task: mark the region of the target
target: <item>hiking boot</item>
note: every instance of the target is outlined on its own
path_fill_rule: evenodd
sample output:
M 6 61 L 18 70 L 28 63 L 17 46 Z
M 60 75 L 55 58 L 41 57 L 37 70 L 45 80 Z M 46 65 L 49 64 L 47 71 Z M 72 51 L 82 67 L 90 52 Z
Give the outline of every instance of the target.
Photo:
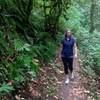
M 67 75 L 66 77 L 65 84 L 68 84 L 69 82 L 69 76 Z
M 73 81 L 74 79 L 74 73 L 72 71 L 70 79 L 71 78 Z
M 66 79 L 65 84 L 68 84 L 69 83 L 69 79 Z

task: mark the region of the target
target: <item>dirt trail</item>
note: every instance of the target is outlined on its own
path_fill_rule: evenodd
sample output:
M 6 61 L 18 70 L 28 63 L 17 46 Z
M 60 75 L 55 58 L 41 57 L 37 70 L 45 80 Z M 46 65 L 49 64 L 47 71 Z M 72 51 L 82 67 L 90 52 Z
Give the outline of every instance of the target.
M 59 90 L 58 95 L 59 100 L 87 100 L 87 96 L 84 91 L 85 91 L 84 87 L 82 83 L 81 78 L 82 78 L 80 74 L 80 69 L 81 71 L 79 64 L 77 60 L 75 60 L 74 63 L 74 71 L 75 77 L 73 81 L 72 79 L 68 85 L 66 85 L 64 84 L 65 78 L 64 78 Z

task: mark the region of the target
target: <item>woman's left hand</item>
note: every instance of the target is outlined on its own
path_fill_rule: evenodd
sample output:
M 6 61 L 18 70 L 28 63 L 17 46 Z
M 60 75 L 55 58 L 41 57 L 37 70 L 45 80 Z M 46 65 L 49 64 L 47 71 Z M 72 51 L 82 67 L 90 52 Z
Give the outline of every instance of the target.
M 74 55 L 74 58 L 77 59 L 77 55 Z

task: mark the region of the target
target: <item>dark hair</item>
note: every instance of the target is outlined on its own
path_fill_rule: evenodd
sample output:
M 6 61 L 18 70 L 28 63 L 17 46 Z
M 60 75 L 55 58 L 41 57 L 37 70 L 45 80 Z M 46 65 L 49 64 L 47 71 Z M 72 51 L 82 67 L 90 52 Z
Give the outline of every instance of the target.
M 67 36 L 67 34 L 66 34 L 68 30 L 66 29 L 65 28 L 64 35 L 66 38 Z

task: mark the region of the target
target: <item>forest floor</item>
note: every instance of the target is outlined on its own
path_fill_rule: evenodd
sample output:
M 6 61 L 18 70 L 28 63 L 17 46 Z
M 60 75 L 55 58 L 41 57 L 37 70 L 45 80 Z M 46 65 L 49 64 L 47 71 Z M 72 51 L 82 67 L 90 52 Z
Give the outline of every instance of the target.
M 64 84 L 65 78 L 63 69 L 63 65 L 61 61 L 58 57 L 58 54 L 56 58 L 56 59 L 46 66 L 44 66 L 40 67 L 39 72 L 37 79 L 27 83 L 27 85 L 22 89 L 21 89 L 19 93 L 15 95 L 15 97 L 16 99 L 11 98 L 9 99 L 1 99 L 4 100 L 91 100 L 93 99 L 88 99 L 88 97 L 89 91 L 86 90 L 87 84 L 86 78 L 81 74 L 81 65 L 78 60 L 80 59 L 75 60 L 74 63 L 74 73 L 75 77 L 73 81 L 72 79 L 68 85 L 66 85 Z
M 39 69 L 39 73 L 37 79 L 30 82 L 29 81 L 25 88 L 20 91 L 20 94 L 15 96 L 16 97 L 16 100 L 98 100 L 100 99 L 91 99 L 90 94 L 90 90 L 93 89 L 97 91 L 97 89 L 99 94 L 100 92 L 100 85 L 98 80 L 97 84 L 96 81 L 93 80 L 91 76 L 91 78 L 86 75 L 86 77 L 83 75 L 82 70 L 82 66 L 79 58 L 74 60 L 74 73 L 75 77 L 74 80 L 70 80 L 70 83 L 67 85 L 65 85 L 65 76 L 64 74 L 62 61 L 59 58 L 57 53 L 56 59 L 52 61 L 46 66 L 41 66 Z M 96 85 L 91 85 L 95 83 L 96 83 Z M 9 100 L 7 99 L 1 99 L 4 100 Z M 15 100 L 15 99 L 8 99 L 11 100 Z
M 80 71 L 81 73 L 81 67 L 76 59 L 74 62 L 74 80 L 70 80 L 69 84 L 67 85 L 63 82 L 65 82 L 65 78 L 64 78 L 59 90 L 58 95 L 59 100 L 88 100 L 87 93 L 86 94 L 87 91 L 84 87 L 84 85 L 82 81 L 83 76 L 82 78 Z
M 81 75 L 81 67 L 78 61 L 76 59 L 74 62 L 74 73 L 75 77 L 73 81 L 72 79 L 68 85 L 65 85 L 64 83 L 65 79 L 64 74 L 63 67 L 62 63 L 58 57 L 56 57 L 55 62 L 54 60 L 52 64 L 51 62 L 48 66 L 45 66 L 41 68 L 40 69 L 39 80 L 37 84 L 34 88 L 34 85 L 31 84 L 33 88 L 33 95 L 33 96 L 37 95 L 35 99 L 31 99 L 34 100 L 88 100 L 88 95 L 87 97 L 88 92 L 84 87 L 85 81 L 84 81 L 85 79 L 86 78 Z M 38 89 L 34 90 L 36 88 Z M 30 98 L 29 100 L 31 100 Z
M 84 87 L 83 77 L 81 77 L 81 67 L 76 59 L 74 62 L 74 71 L 75 71 L 74 73 L 75 77 L 73 81 L 72 79 L 68 85 L 65 85 L 64 83 L 65 79 L 64 74 L 62 62 L 60 61 L 58 57 L 57 56 L 55 62 L 52 63 L 47 66 L 41 68 L 40 71 L 39 78 L 41 78 L 37 81 L 36 85 L 32 84 L 34 85 L 31 84 L 33 88 L 32 92 L 33 98 L 36 94 L 36 98 L 32 99 L 35 100 L 88 100 L 87 97 L 88 99 L 87 95 L 87 91 Z M 36 89 L 36 90 L 33 89 L 37 88 Z

